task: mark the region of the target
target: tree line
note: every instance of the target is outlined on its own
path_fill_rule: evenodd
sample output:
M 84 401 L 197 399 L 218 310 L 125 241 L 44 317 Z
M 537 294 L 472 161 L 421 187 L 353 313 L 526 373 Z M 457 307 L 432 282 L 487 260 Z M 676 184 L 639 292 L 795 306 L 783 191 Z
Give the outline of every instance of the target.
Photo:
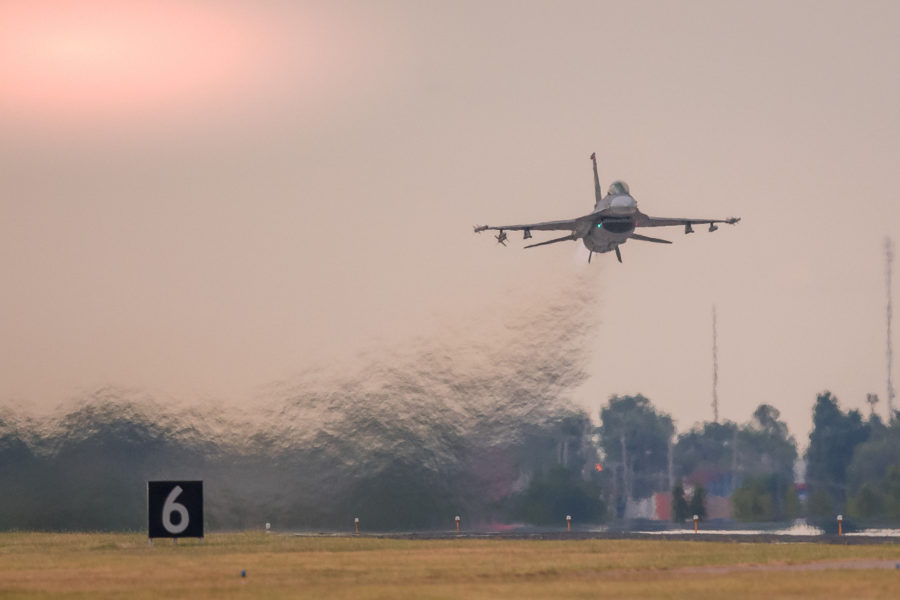
M 679 521 L 705 512 L 705 500 L 710 495 L 728 497 L 734 519 L 750 522 L 781 521 L 803 516 L 826 523 L 841 513 L 861 523 L 900 523 L 900 421 L 895 418 L 886 425 L 872 409 L 867 419 L 857 410 L 842 411 L 835 396 L 826 391 L 817 396 L 813 409 L 813 426 L 805 454 L 805 475 L 794 472 L 799 460 L 798 446 L 775 406 L 760 404 L 746 423 L 740 424 L 729 421 L 700 423 L 676 436 L 671 416 L 655 408 L 644 396 L 613 396 L 599 414 L 601 423 L 596 432 L 599 453 L 605 463 L 603 481 L 604 499 L 611 508 L 610 518 L 623 518 L 627 503 L 656 493 L 671 492 L 673 518 Z M 685 497 L 685 487 L 695 490 L 689 499 Z
M 590 420 L 584 412 L 551 400 L 495 404 L 466 423 L 467 413 L 454 406 L 338 395 L 284 403 L 262 421 L 243 420 L 239 412 L 188 410 L 180 412 L 109 389 L 58 416 L 37 420 L 0 409 L 0 530 L 143 530 L 147 522 L 146 482 L 153 480 L 203 480 L 206 527 L 210 530 L 260 528 L 268 521 L 278 530 L 351 530 L 357 516 L 364 531 L 450 529 L 459 514 L 465 527 L 487 527 L 493 523 L 561 521 L 567 511 L 579 522 L 599 521 L 604 515 L 597 485 L 578 476 L 579 468 L 594 458 Z
M 629 505 L 657 494 L 669 495 L 673 520 L 705 517 L 712 498 L 728 498 L 734 519 L 751 522 L 780 521 L 802 516 L 826 523 L 839 513 L 860 524 L 900 524 L 900 420 L 885 423 L 872 411 L 866 418 L 857 410 L 843 411 L 834 395 L 825 392 L 816 397 L 806 459 L 805 486 L 794 479 L 799 447 L 775 407 L 761 403 L 744 423 L 705 421 L 678 435 L 671 417 L 642 395 L 612 397 L 600 412 L 597 426 L 585 411 L 559 405 L 522 412 L 516 402 L 472 421 L 477 427 L 458 425 L 459 415 L 424 405 L 403 413 L 384 406 L 339 402 L 327 426 L 306 419 L 308 412 L 276 414 L 279 429 L 224 422 L 217 414 L 177 416 L 157 407 L 109 397 L 96 398 L 49 424 L 0 411 L 0 529 L 141 529 L 145 522 L 145 481 L 152 479 L 202 479 L 207 482 L 207 514 L 210 528 L 240 529 L 271 521 L 283 527 L 342 529 L 358 515 L 365 529 L 429 529 L 449 527 L 458 513 L 470 527 L 512 522 L 559 527 L 570 514 L 576 524 L 624 520 Z

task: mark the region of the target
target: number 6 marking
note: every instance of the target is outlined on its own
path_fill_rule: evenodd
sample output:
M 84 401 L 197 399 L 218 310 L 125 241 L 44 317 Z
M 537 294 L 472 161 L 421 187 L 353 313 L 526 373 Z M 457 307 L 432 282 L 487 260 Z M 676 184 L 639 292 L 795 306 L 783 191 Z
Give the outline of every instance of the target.
M 162 522 L 165 529 L 170 533 L 174 535 L 180 534 L 187 528 L 189 521 L 189 516 L 187 508 L 182 504 L 175 502 L 176 499 L 183 491 L 181 487 L 176 485 L 170 492 L 165 501 L 162 512 Z M 172 523 L 171 516 L 173 512 L 177 512 L 180 516 L 180 520 L 177 525 Z

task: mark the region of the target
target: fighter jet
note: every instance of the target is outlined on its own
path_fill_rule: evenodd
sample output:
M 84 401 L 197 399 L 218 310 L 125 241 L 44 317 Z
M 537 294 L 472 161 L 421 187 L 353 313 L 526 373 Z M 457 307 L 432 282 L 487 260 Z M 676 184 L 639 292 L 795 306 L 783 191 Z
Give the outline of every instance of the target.
M 717 223 L 736 224 L 741 218 L 714 219 L 659 218 L 646 215 L 639 210 L 627 184 L 623 181 L 614 181 L 604 196 L 599 181 L 596 154 L 592 153 L 593 170 L 596 202 L 593 210 L 590 214 L 573 219 L 520 225 L 494 226 L 477 226 L 473 229 L 478 233 L 487 230 L 497 230 L 497 242 L 505 246 L 508 239 L 507 231 L 523 231 L 523 239 L 532 239 L 532 231 L 549 230 L 569 231 L 570 235 L 524 246 L 530 248 L 561 242 L 582 240 L 589 252 L 588 263 L 595 252 L 600 253 L 615 251 L 618 261 L 623 262 L 619 246 L 630 239 L 649 242 L 670 244 L 670 241 L 638 234 L 634 230 L 645 227 L 684 226 L 685 235 L 693 232 L 693 225 L 707 225 L 710 232 L 718 230 Z

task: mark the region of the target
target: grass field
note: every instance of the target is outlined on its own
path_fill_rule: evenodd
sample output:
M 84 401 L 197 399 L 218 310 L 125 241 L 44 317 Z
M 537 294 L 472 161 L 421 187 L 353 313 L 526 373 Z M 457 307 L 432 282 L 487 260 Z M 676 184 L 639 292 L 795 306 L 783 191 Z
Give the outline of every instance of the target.
M 900 544 L 853 545 L 728 543 L 663 540 L 603 540 L 547 541 L 454 539 L 448 540 L 412 540 L 371 538 L 295 537 L 261 533 L 213 534 L 203 540 L 157 541 L 150 547 L 142 534 L 85 534 L 0 533 L 0 598 L 103 597 L 260 598 L 302 597 L 319 598 L 694 598 L 888 598 L 900 595 L 900 571 L 892 567 L 900 558 Z

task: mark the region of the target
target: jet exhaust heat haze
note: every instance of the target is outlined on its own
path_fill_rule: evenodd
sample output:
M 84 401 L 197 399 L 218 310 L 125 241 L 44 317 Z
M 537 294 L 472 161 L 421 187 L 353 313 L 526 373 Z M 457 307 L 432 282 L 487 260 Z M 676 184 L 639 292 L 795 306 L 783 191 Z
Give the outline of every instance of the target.
M 257 528 L 267 521 L 278 529 L 347 528 L 355 516 L 369 530 L 447 527 L 454 515 L 465 514 L 470 524 L 508 520 L 510 500 L 527 485 L 533 473 L 565 461 L 575 468 L 592 459 L 578 447 L 591 425 L 586 414 L 571 403 L 568 393 L 585 378 L 583 344 L 592 327 L 593 299 L 586 281 L 520 307 L 520 311 L 493 325 L 465 331 L 452 340 L 427 340 L 357 364 L 355 372 L 304 377 L 270 386 L 254 409 L 174 408 L 136 391 L 102 388 L 56 416 L 40 419 L 8 411 L 0 413 L 0 529 L 141 529 L 145 516 L 145 481 L 159 479 L 204 479 L 209 528 Z

